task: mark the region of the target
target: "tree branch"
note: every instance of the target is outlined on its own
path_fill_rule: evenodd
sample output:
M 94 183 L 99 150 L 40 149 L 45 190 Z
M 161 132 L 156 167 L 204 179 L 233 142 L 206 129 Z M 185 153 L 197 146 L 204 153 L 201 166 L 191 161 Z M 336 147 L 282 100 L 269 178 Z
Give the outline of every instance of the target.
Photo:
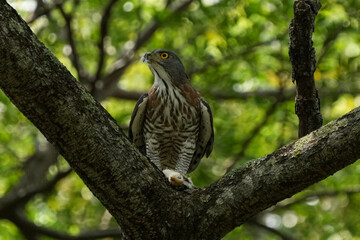
M 261 122 L 260 122 L 253 128 L 251 132 L 246 139 L 242 142 L 241 146 L 241 150 L 232 157 L 229 167 L 226 169 L 226 173 L 230 172 L 240 160 L 244 155 L 247 148 L 252 141 L 257 135 L 261 129 L 265 126 L 269 119 L 274 113 L 276 111 L 277 107 L 281 101 L 282 100 L 278 100 L 271 104 L 271 105 L 267 110 L 264 117 Z
M 50 237 L 54 239 L 67 240 L 87 240 L 103 238 L 114 237 L 120 237 L 121 233 L 119 229 L 99 229 L 83 232 L 76 235 L 70 235 L 66 233 L 61 232 L 37 225 L 27 219 L 22 212 L 17 212 L 11 216 L 11 220 L 19 227 L 26 236 L 35 236 L 35 240 L 37 235 L 42 235 Z
M 100 39 L 98 44 L 99 52 L 99 59 L 97 69 L 95 76 L 95 80 L 100 78 L 102 69 L 104 64 L 105 56 L 104 40 L 107 35 L 108 31 L 108 27 L 109 21 L 111 15 L 111 11 L 113 7 L 118 1 L 119 0 L 110 0 L 105 8 L 102 19 L 101 18 L 100 29 Z
M 226 61 L 236 60 L 240 57 L 253 53 L 255 49 L 265 46 L 270 45 L 275 42 L 283 39 L 286 35 L 287 34 L 281 34 L 272 39 L 252 44 L 248 46 L 244 49 L 238 52 L 232 52 L 232 53 L 228 55 L 222 58 L 228 60 Z M 190 69 L 188 69 L 188 75 L 191 76 L 195 74 L 203 73 L 204 72 L 211 67 L 221 66 L 219 65 L 223 64 L 223 61 L 218 60 L 210 59 L 201 66 L 197 66 L 193 64 L 191 66 L 190 64 Z
M 253 220 L 251 220 L 247 222 L 249 224 L 273 233 L 277 235 L 283 240 L 297 240 L 297 239 L 284 233 L 276 229 L 272 228 L 260 223 L 260 222 Z
M 53 143 L 94 194 L 117 220 L 126 239 L 219 239 L 235 227 L 240 225 L 259 212 L 321 180 L 355 161 L 360 157 L 360 107 L 293 143 L 283 147 L 273 153 L 251 162 L 242 168 L 232 171 L 207 188 L 182 191 L 172 188 L 161 172 L 134 148 L 115 121 L 98 102 L 94 100 L 66 69 L 33 34 L 27 25 L 5 1 L 0 1 L 0 87 L 25 116 L 40 130 L 49 141 Z
M 35 10 L 28 21 L 28 24 L 30 24 L 34 22 L 39 18 L 42 16 L 46 15 L 49 16 L 52 10 L 56 9 L 59 6 L 63 4 L 65 0 L 55 0 L 51 5 L 46 3 L 45 4 L 43 0 L 37 0 L 37 6 Z
M 331 47 L 334 43 L 340 34 L 345 28 L 344 24 L 342 23 L 334 27 L 335 28 L 331 31 L 329 31 L 329 33 L 325 40 L 324 41 L 318 57 L 317 64 L 318 65 L 322 62 L 326 55 L 326 54 Z
M 101 79 L 96 79 L 96 81 L 100 81 L 103 83 L 101 89 L 93 89 L 92 92 L 94 97 L 99 100 L 103 100 L 104 96 L 112 95 L 112 91 L 116 88 L 116 83 L 121 76 L 125 70 L 134 60 L 135 56 L 135 52 L 152 37 L 156 30 L 160 27 L 161 23 L 158 19 L 153 19 L 147 26 L 143 31 L 139 32 L 138 36 L 133 47 L 125 52 L 114 64 L 114 69 L 108 74 Z M 179 5 L 174 7 L 170 4 L 166 4 L 166 8 L 170 8 L 173 14 L 179 13 L 185 9 L 194 0 L 188 0 L 183 2 Z
M 116 87 L 116 88 L 111 94 L 109 97 L 112 97 L 122 99 L 129 100 L 133 100 L 137 101 L 140 97 L 141 95 L 145 93 L 146 92 L 132 91 L 128 91 L 124 90 L 119 87 Z
M 346 189 L 344 190 L 327 191 L 308 194 L 300 198 L 294 199 L 290 199 L 285 202 L 281 203 L 280 203 L 275 207 L 278 208 L 287 208 L 296 204 L 298 204 L 308 200 L 325 197 L 333 197 L 337 196 L 341 194 L 351 195 L 360 193 L 360 189 Z
M 48 190 L 61 178 L 58 177 L 65 177 L 65 175 L 59 175 L 54 177 L 53 180 L 44 183 L 44 179 L 48 171 L 48 168 L 57 161 L 58 156 L 57 152 L 51 144 L 46 143 L 41 149 L 37 148 L 35 153 L 30 157 L 26 161 L 24 166 L 25 170 L 25 174 L 21 178 L 17 185 L 16 185 L 4 196 L 0 198 L 0 216 L 6 215 L 6 212 L 14 210 L 13 208 L 27 201 L 34 195 L 37 193 Z
M 356 145 L 360 143 L 360 139 L 356 135 L 360 133 L 360 108 L 357 108 L 351 112 L 304 137 L 293 143 L 283 147 L 273 153 L 253 161 L 242 168 L 229 173 L 217 182 L 205 190 L 215 197 L 214 201 L 218 203 L 210 207 L 207 211 L 218 215 L 213 224 L 208 226 L 210 230 L 215 227 L 216 223 L 231 224 L 232 221 L 235 226 L 241 224 L 252 215 L 265 209 L 281 199 L 284 199 L 323 179 L 357 160 L 360 156 L 360 149 Z M 230 220 L 228 214 L 232 212 Z M 349 134 L 354 135 L 349 138 Z
M 49 191 L 54 187 L 57 182 L 65 177 L 70 173 L 71 173 L 71 169 L 68 170 L 63 172 L 58 173 L 52 180 L 51 180 L 42 184 L 37 185 L 33 186 L 29 185 L 28 186 L 24 186 L 24 188 L 17 191 L 12 191 L 12 192 L 5 195 L 4 197 L 0 198 L 0 216 L 9 216 L 8 212 L 13 211 L 19 204 L 23 204 L 33 197 L 35 195 L 39 193 L 41 193 Z
M 61 13 L 66 23 L 65 28 L 66 26 L 66 31 L 69 44 L 71 48 L 71 52 L 69 56 L 71 61 L 77 72 L 80 81 L 84 83 L 88 76 L 88 75 L 84 68 L 83 67 L 80 61 L 80 58 L 77 51 L 76 45 L 73 34 L 72 23 L 71 24 L 72 19 L 72 15 L 65 12 L 62 5 L 61 4 L 57 5 L 57 6 Z
M 204 89 L 199 92 L 207 92 L 213 97 L 219 100 L 237 99 L 241 100 L 245 100 L 251 98 L 258 98 L 262 99 L 267 98 L 272 98 L 278 101 L 284 101 L 293 100 L 293 96 L 297 90 L 294 88 L 286 88 L 288 89 L 279 88 L 277 89 L 259 89 L 251 91 L 237 91 L 229 90 L 231 91 L 212 89 Z M 342 94 L 350 94 L 356 96 L 360 90 L 360 89 L 355 86 L 354 87 L 338 88 L 322 88 L 321 92 L 319 95 L 323 98 L 330 98 L 334 99 L 338 98 Z M 133 91 L 129 91 L 116 87 L 109 97 L 112 97 L 120 99 L 131 100 L 137 101 L 141 95 L 146 92 Z
M 231 90 L 232 91 L 216 90 L 204 90 L 201 92 L 208 92 L 214 97 L 221 100 L 234 99 L 240 99 L 245 100 L 252 97 L 257 98 L 273 98 L 279 100 L 283 99 L 284 100 L 292 100 L 296 90 L 295 88 L 291 88 L 285 89 L 279 88 L 277 89 L 259 89 L 251 91 L 244 91 L 240 92 Z M 351 87 L 347 86 L 346 87 L 330 88 L 323 88 L 319 94 L 323 99 L 324 97 L 331 98 L 336 98 L 340 96 L 338 95 L 345 94 L 350 94 L 356 96 L 360 90 L 358 87 L 354 86 Z M 118 96 L 121 98 L 121 95 Z
M 322 126 L 322 117 L 320 111 L 320 101 L 317 90 L 315 87 L 314 76 L 316 62 L 315 57 L 315 51 L 313 47 L 312 36 L 314 29 L 314 21 L 318 12 L 321 7 L 321 3 L 314 0 L 300 0 L 294 3 L 294 18 L 291 22 L 289 28 L 290 41 L 289 54 L 293 69 L 293 75 L 292 73 L 293 82 L 296 81 L 296 85 L 297 93 L 296 98 L 295 111 L 299 119 L 299 138 Z

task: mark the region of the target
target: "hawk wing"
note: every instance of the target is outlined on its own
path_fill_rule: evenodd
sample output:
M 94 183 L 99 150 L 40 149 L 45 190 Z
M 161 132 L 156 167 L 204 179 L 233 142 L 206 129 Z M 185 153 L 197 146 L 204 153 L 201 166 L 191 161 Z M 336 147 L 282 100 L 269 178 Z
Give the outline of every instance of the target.
M 206 154 L 206 158 L 207 157 L 211 154 L 213 147 L 214 139 L 213 120 L 212 113 L 210 107 L 207 102 L 201 99 L 200 105 L 200 109 L 201 113 L 200 122 L 199 135 L 194 154 L 189 168 L 188 173 L 193 172 L 191 171 L 195 170 L 203 156 Z
M 132 114 L 129 129 L 129 137 L 131 142 L 145 155 L 146 151 L 145 140 L 144 141 L 143 129 L 144 121 L 146 113 L 146 109 L 148 101 L 148 94 L 146 93 L 141 96 L 136 104 L 136 105 Z

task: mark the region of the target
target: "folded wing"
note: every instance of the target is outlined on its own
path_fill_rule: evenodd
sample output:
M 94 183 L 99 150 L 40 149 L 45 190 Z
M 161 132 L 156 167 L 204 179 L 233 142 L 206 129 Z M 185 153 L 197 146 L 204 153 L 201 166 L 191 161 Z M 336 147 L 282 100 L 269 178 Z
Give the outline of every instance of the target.
M 138 101 L 136 105 L 132 114 L 132 115 L 129 128 L 129 137 L 131 142 L 133 142 L 136 147 L 145 155 L 146 151 L 145 139 L 144 138 L 143 129 L 146 112 L 146 109 L 148 101 L 148 94 L 146 93 L 141 96 Z
M 189 168 L 188 173 L 193 172 L 191 171 L 195 170 L 203 156 L 206 154 L 206 158 L 207 157 L 211 154 L 213 147 L 214 139 L 213 120 L 212 113 L 210 107 L 207 102 L 201 99 L 200 105 L 201 113 L 199 135 L 195 151 L 192 160 L 191 164 Z

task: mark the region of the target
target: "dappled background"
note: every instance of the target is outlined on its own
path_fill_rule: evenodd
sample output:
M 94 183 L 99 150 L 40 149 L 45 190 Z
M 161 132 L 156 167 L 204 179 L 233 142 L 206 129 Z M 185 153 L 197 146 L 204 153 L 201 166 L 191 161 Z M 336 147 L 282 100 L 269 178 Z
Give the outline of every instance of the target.
M 215 138 L 214 150 L 208 159 L 203 159 L 199 167 L 191 176 L 195 185 L 205 187 L 218 179 L 228 171 L 271 152 L 297 139 L 298 121 L 294 111 L 295 88 L 291 78 L 291 66 L 288 55 L 288 27 L 293 15 L 292 1 L 270 0 L 227 1 L 221 0 L 182 1 L 148 0 L 129 1 L 113 0 L 10 0 L 9 2 L 29 24 L 38 37 L 88 90 L 94 95 L 127 132 L 132 111 L 139 96 L 152 86 L 153 78 L 149 68 L 138 61 L 142 53 L 159 48 L 172 50 L 181 58 L 193 84 L 211 106 L 214 116 Z M 100 236 L 119 239 L 115 221 L 77 176 L 37 130 L 0 91 L 0 240 L 17 239 L 70 239 L 70 234 L 76 239 L 96 239 Z M 360 236 L 360 164 L 356 163 L 256 216 L 252 220 L 228 234 L 224 239 L 352 239 Z M 321 101 L 321 111 L 325 124 L 360 105 L 360 44 L 359 26 L 360 16 L 360 2 L 356 0 L 343 1 L 327 0 L 317 16 L 313 38 L 316 51 L 317 67 L 314 77 Z

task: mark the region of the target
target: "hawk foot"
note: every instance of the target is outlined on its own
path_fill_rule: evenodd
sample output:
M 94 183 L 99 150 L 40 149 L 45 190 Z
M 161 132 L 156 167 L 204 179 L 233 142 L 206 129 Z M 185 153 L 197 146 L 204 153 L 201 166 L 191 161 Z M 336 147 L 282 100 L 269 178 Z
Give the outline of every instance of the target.
M 185 187 L 189 188 L 193 188 L 193 185 L 191 180 L 190 179 L 175 171 L 170 169 L 166 169 L 162 171 L 170 183 L 172 185 L 176 187 L 184 185 Z

